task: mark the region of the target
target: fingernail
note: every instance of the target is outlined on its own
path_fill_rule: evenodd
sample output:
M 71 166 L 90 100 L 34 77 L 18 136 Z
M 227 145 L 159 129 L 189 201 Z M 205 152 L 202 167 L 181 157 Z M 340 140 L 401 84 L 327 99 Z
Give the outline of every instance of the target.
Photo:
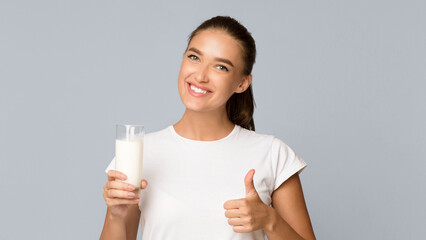
M 131 185 L 128 185 L 128 189 L 132 191 L 133 189 L 134 191 L 135 187 Z
M 131 197 L 135 197 L 135 194 L 130 192 L 129 194 L 128 192 L 128 196 Z

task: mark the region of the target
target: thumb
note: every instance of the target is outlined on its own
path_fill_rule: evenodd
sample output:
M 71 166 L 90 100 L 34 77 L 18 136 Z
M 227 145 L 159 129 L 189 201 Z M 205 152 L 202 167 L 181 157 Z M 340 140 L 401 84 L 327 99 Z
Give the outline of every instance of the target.
M 253 178 L 255 171 L 256 170 L 252 169 L 246 174 L 244 181 L 245 183 L 246 197 L 255 194 L 257 194 L 257 192 L 254 186 L 253 179 Z

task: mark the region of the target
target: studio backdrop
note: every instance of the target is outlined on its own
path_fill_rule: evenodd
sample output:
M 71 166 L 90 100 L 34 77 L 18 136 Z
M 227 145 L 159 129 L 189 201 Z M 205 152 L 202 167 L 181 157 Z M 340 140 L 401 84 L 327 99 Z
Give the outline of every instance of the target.
M 189 33 L 203 21 L 217 15 L 233 16 L 249 29 L 256 41 L 258 56 L 253 71 L 253 88 L 256 105 L 254 117 L 257 132 L 277 136 L 294 149 L 309 165 L 300 175 L 309 212 L 317 239 L 384 239 L 388 240 L 423 239 L 426 234 L 424 225 L 426 194 L 426 131 L 425 127 L 426 79 L 426 3 L 422 1 L 306 1 L 102 1 L 98 0 L 82 1 L 23 1 L 0 0 L 0 220 L 0 239 L 99 239 L 107 207 L 102 196 L 107 177 L 104 171 L 114 155 L 115 124 L 143 124 L 147 133 L 157 131 L 177 122 L 185 111 L 176 87 L 180 66 Z

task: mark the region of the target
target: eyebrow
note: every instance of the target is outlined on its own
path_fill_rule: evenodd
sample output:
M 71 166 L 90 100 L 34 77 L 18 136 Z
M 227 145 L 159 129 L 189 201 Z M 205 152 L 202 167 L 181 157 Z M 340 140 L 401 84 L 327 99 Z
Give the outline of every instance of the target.
M 231 61 L 225 58 L 223 58 L 215 57 L 215 60 L 218 61 L 225 63 L 233 67 L 234 67 L 234 66 Z M 202 52 L 199 50 L 195 48 L 192 47 L 188 49 L 188 51 L 192 51 L 202 56 L 203 56 Z

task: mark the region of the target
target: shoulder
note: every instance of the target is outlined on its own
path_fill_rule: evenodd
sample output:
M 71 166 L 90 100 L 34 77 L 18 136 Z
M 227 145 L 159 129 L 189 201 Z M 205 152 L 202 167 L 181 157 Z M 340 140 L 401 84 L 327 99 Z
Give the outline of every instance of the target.
M 272 153 L 276 155 L 279 152 L 284 152 L 290 154 L 294 152 L 294 150 L 283 140 L 273 135 L 269 134 L 264 134 L 256 132 L 240 127 L 239 132 L 239 139 L 240 141 L 248 143 L 248 142 L 265 146 L 265 145 L 269 147 L 269 149 Z
M 247 129 L 240 126 L 237 126 L 239 129 L 238 133 L 240 138 L 244 139 L 259 140 L 273 139 L 275 137 L 272 135 L 264 134 L 260 133 L 250 130 Z
M 282 140 L 273 135 L 269 134 L 265 134 L 246 129 L 242 127 L 239 126 L 239 138 L 240 140 L 259 141 L 264 141 L 268 142 L 272 145 L 278 145 L 285 144 Z
M 146 142 L 164 141 L 169 135 L 170 137 L 170 126 L 168 126 L 160 130 L 151 132 L 145 134 L 144 139 L 145 143 Z

